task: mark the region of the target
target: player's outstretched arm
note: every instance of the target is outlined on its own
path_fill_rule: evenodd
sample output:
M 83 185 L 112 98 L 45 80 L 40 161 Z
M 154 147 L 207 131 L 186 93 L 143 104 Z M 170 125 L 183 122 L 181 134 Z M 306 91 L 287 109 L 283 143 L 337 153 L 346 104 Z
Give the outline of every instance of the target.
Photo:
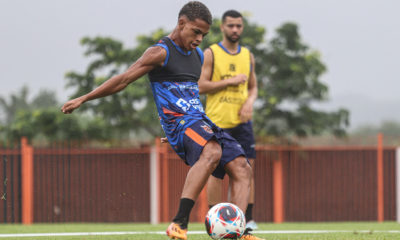
M 157 46 L 147 49 L 146 51 L 137 61 L 128 68 L 126 72 L 115 76 L 111 78 L 95 89 L 89 93 L 77 98 L 71 100 L 64 104 L 61 109 L 63 113 L 67 114 L 71 113 L 82 104 L 87 101 L 107 96 L 118 92 L 125 88 L 129 84 L 147 73 L 156 67 L 162 66 L 166 56 L 166 52 L 164 48 Z
M 216 82 L 211 81 L 213 68 L 213 55 L 212 50 L 208 48 L 204 52 L 204 63 L 203 63 L 201 75 L 198 83 L 199 87 L 199 93 L 202 94 L 218 92 L 218 91 L 223 89 L 231 85 L 238 85 L 245 82 L 247 80 L 247 76 L 244 74 L 240 74 L 232 78 L 221 80 L 223 81 L 214 81 Z

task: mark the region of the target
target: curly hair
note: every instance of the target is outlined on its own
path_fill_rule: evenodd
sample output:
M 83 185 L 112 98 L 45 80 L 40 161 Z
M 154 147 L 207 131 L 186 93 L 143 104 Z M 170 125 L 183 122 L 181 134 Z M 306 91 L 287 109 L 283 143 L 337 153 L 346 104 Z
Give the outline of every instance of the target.
M 190 21 L 194 21 L 196 19 L 200 19 L 204 21 L 210 25 L 212 24 L 212 16 L 208 8 L 202 3 L 198 1 L 190 1 L 181 8 L 183 9 L 180 10 L 178 18 L 182 16 L 186 16 Z

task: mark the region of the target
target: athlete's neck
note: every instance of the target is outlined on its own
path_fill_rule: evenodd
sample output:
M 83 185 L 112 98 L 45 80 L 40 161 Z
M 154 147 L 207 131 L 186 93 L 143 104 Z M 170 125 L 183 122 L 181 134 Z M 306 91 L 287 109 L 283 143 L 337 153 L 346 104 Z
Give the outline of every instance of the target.
M 187 52 L 191 50 L 185 49 L 182 39 L 181 39 L 178 30 L 179 32 L 179 30 L 175 28 L 168 36 L 172 41 L 184 51 Z
M 224 38 L 221 43 L 225 48 L 227 50 L 232 54 L 234 54 L 238 53 L 239 43 L 239 41 L 238 41 L 234 43 L 225 38 Z

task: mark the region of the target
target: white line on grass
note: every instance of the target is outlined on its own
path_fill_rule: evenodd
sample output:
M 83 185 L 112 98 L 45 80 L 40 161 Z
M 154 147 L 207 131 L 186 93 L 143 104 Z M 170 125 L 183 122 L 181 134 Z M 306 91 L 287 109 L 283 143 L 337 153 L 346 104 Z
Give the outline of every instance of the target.
M 158 234 L 163 235 L 166 233 L 163 231 L 151 231 L 147 232 L 135 231 L 126 231 L 124 232 L 81 232 L 59 233 L 27 233 L 11 234 L 13 233 L 5 234 L 0 234 L 0 238 L 25 237 L 46 237 L 67 236 L 83 236 L 116 235 L 130 235 L 153 234 Z M 253 233 L 258 234 L 310 234 L 333 233 L 400 233 L 400 230 L 375 231 L 371 230 L 353 230 L 355 231 L 347 230 L 283 230 L 279 231 L 261 230 L 259 231 L 253 231 Z M 206 231 L 189 231 L 188 234 L 206 234 Z

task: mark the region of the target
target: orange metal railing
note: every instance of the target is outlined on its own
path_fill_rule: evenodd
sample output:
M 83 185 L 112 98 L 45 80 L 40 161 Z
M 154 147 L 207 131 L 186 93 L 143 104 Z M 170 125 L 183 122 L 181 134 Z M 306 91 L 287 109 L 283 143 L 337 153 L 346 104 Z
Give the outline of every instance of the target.
M 0 179 L 9 184 L 3 186 L 3 196 L 8 197 L 0 203 L 0 220 L 3 215 L 3 222 L 21 222 L 28 225 L 34 222 L 73 222 L 77 221 L 98 222 L 150 221 L 150 148 L 132 149 L 84 149 L 61 146 L 61 147 L 34 150 L 23 137 L 20 149 L 0 149 L 0 155 L 3 160 L 0 166 Z M 367 147 L 287 147 L 257 146 L 257 156 L 254 169 L 256 194 L 254 218 L 258 221 L 276 223 L 298 221 L 380 221 L 396 219 L 395 147 L 383 147 L 383 136 L 379 134 L 377 146 Z M 177 210 L 180 196 L 186 175 L 189 169 L 167 144 L 161 144 L 158 138 L 156 142 L 158 181 L 158 222 L 170 222 Z M 192 212 L 190 221 L 203 222 L 208 207 L 205 189 L 203 189 Z M 223 199 L 227 201 L 228 177 L 223 180 Z M 17 177 L 20 168 L 21 182 Z M 18 163 L 18 155 L 21 159 L 21 164 Z M 19 195 L 18 185 L 22 187 Z M 21 202 L 16 198 L 21 195 Z

